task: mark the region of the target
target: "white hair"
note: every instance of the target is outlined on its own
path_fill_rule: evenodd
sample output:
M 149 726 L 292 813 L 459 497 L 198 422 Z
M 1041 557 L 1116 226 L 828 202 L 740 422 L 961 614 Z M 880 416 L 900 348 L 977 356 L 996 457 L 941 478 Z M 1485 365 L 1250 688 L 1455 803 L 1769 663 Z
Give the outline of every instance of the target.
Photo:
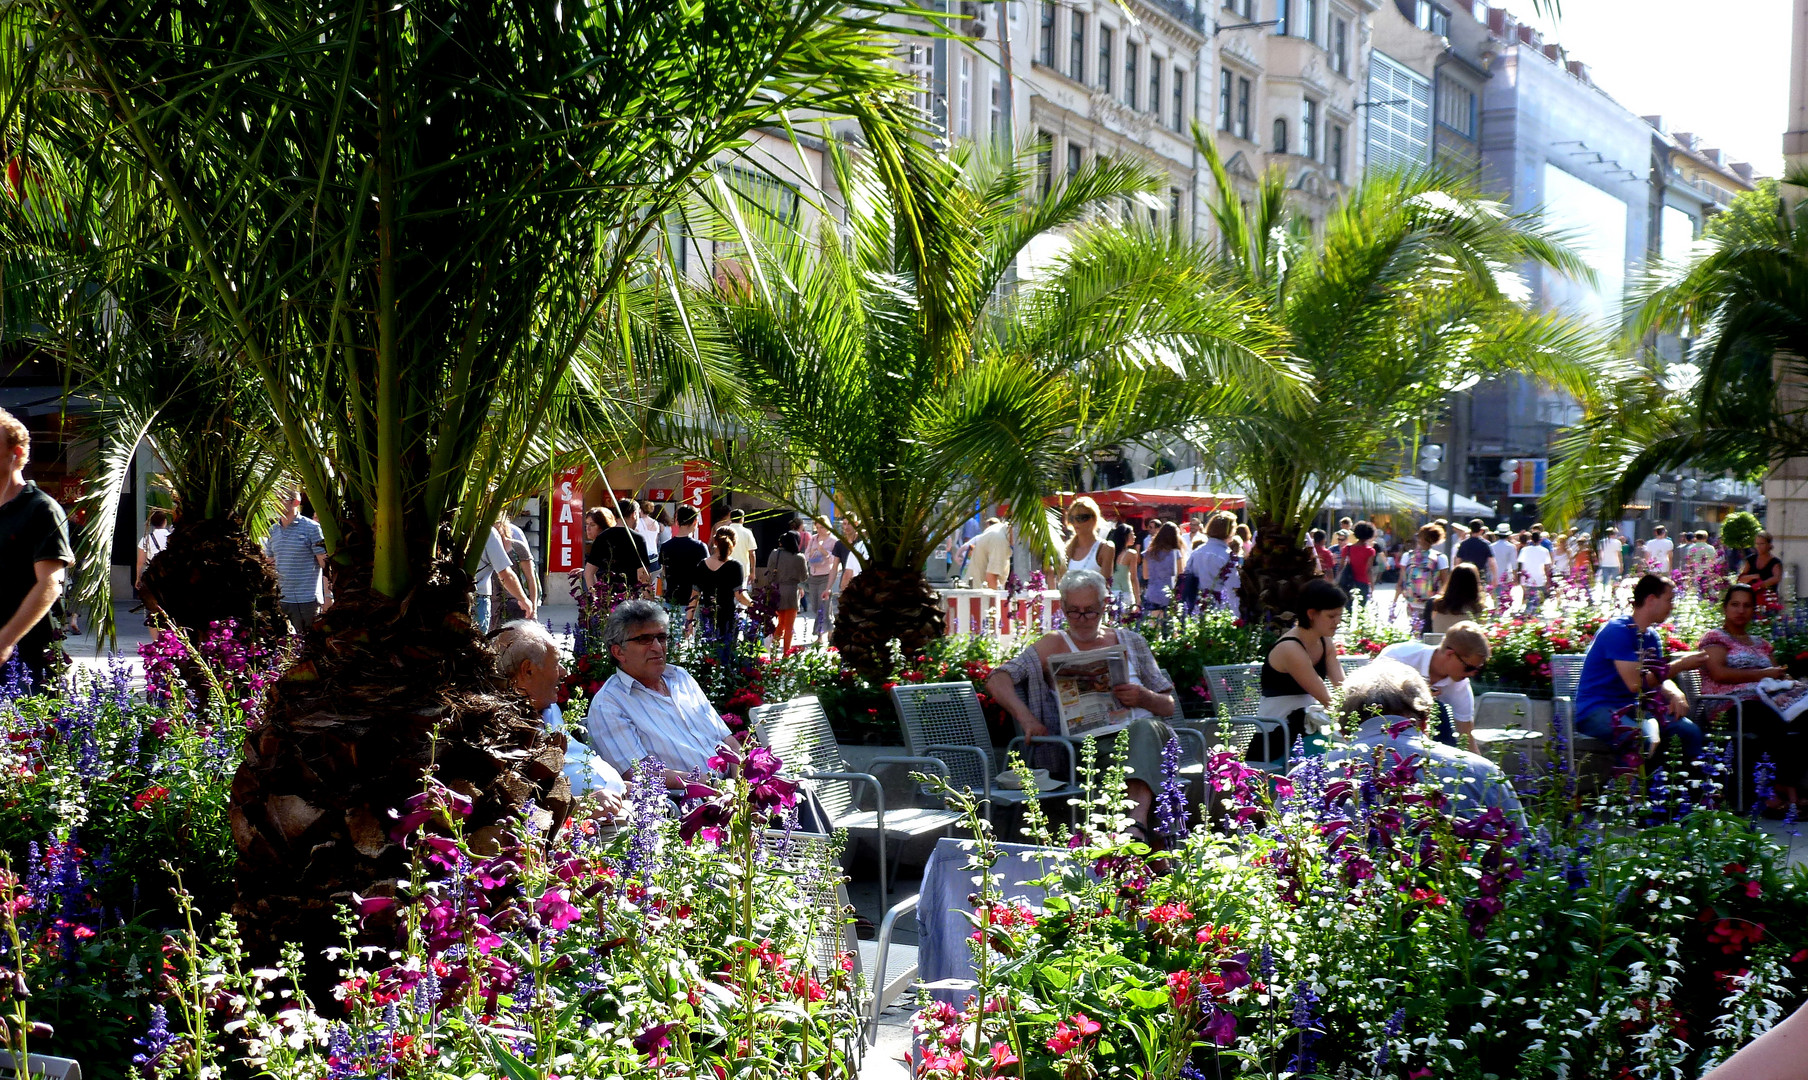
M 1110 588 L 1105 578 L 1099 572 L 1089 569 L 1075 569 L 1067 572 L 1059 581 L 1058 590 L 1063 599 L 1070 593 L 1089 588 L 1095 589 L 1101 605 L 1108 603 L 1110 596 Z
M 1375 715 L 1389 716 L 1420 720 L 1429 719 L 1433 705 L 1433 696 L 1429 683 L 1414 669 L 1394 659 L 1377 659 L 1350 674 L 1343 683 L 1345 712 L 1359 722 Z
M 524 662 L 540 662 L 549 652 L 556 653 L 558 646 L 550 632 L 536 620 L 518 619 L 506 623 L 498 632 L 494 640 L 497 671 L 506 678 L 512 678 Z

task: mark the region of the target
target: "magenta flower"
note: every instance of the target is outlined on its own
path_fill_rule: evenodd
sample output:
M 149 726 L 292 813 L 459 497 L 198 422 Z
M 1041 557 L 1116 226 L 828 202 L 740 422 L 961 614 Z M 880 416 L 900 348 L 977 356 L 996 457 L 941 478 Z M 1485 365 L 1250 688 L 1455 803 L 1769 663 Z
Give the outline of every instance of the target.
M 1237 1019 L 1234 1013 L 1214 1007 L 1201 1026 L 1201 1036 L 1216 1046 L 1227 1046 L 1232 1044 L 1236 1037 Z
M 677 1025 L 670 1022 L 651 1026 L 633 1039 L 633 1045 L 636 1051 L 649 1056 L 670 1047 L 671 1041 L 668 1032 Z
M 582 912 L 570 902 L 567 893 L 562 889 L 552 889 L 543 894 L 536 904 L 535 909 L 552 930 L 561 931 L 582 919 Z

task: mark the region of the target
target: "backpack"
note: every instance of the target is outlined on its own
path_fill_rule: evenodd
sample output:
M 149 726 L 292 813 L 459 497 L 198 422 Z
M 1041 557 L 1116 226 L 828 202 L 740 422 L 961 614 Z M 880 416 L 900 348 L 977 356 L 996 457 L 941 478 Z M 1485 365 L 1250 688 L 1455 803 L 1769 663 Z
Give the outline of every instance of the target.
M 1431 598 L 1437 572 L 1432 551 L 1416 551 L 1402 559 L 1401 574 L 1401 588 L 1405 595 L 1416 602 L 1422 602 Z

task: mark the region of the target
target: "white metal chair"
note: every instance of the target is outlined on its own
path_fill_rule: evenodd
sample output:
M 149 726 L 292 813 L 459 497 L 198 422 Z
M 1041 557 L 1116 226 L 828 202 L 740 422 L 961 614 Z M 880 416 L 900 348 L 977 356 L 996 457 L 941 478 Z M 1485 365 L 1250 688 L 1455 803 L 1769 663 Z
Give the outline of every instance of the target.
M 25 1075 L 32 1077 L 42 1077 L 48 1080 L 82 1080 L 82 1071 L 78 1061 L 72 1059 L 35 1054 L 28 1054 Z M 11 1052 L 0 1051 L 0 1077 L 23 1077 L 16 1065 L 16 1059 Z
M 877 834 L 881 905 L 889 905 L 889 885 L 894 873 L 887 859 L 887 834 L 914 837 L 942 831 L 961 822 L 961 813 L 946 808 L 886 807 L 883 785 L 870 773 L 854 771 L 846 762 L 832 728 L 817 698 L 813 695 L 753 708 L 749 717 L 763 743 L 783 761 L 785 769 L 807 783 L 836 829 Z M 906 765 L 947 775 L 947 767 L 939 758 L 925 757 L 879 757 L 871 765 Z M 862 787 L 872 791 L 874 810 L 859 809 Z M 901 858 L 903 845 L 895 846 Z
M 1503 756 L 1508 748 L 1515 748 L 1528 763 L 1531 746 L 1544 740 L 1544 733 L 1527 727 L 1532 714 L 1532 704 L 1529 695 L 1517 693 L 1490 692 L 1477 696 L 1474 729 L 1471 736 L 1484 752 L 1497 751 Z
M 1009 788 L 994 788 L 993 779 L 1000 769 L 999 756 L 993 747 L 981 706 L 971 682 L 895 685 L 890 692 L 911 755 L 936 758 L 946 766 L 946 775 L 953 786 L 969 788 L 981 796 L 989 820 L 994 805 L 1019 805 L 1031 799 L 1067 799 L 1084 793 L 1073 780 L 1077 759 L 1072 741 L 1054 736 L 1043 739 L 1064 747 L 1068 760 L 1068 781 L 1058 788 L 1038 793 Z M 1027 741 L 1019 735 L 1008 746 L 1006 751 L 1023 749 Z
M 1576 730 L 1575 699 L 1585 658 L 1585 654 L 1555 654 L 1550 657 L 1553 687 L 1553 726 L 1563 734 L 1567 768 L 1572 777 L 1576 775 L 1577 752 L 1610 756 L 1613 747 L 1608 741 L 1578 734 Z
M 1441 633 L 1425 632 L 1420 635 L 1421 642 L 1436 647 L 1441 645 L 1445 635 Z
M 894 941 L 899 921 L 905 916 L 915 917 L 920 895 L 914 894 L 886 910 L 873 941 L 858 939 L 843 876 L 809 874 L 810 868 L 833 864 L 834 852 L 828 838 L 815 834 L 768 832 L 765 847 L 790 870 L 816 884 L 808 900 L 816 910 L 814 961 L 819 978 L 826 982 L 840 975 L 840 956 L 845 953 L 853 959 L 857 991 L 856 1008 L 863 1020 L 863 1035 L 868 1046 L 876 1041 L 879 1014 L 916 982 L 918 971 L 918 946 Z
M 1203 670 L 1217 713 L 1218 738 L 1237 754 L 1246 755 L 1258 736 L 1287 728 L 1284 719 L 1258 716 L 1261 664 L 1212 665 Z M 1280 759 L 1254 763 L 1266 771 L 1285 773 L 1289 768 L 1290 747 L 1283 747 Z

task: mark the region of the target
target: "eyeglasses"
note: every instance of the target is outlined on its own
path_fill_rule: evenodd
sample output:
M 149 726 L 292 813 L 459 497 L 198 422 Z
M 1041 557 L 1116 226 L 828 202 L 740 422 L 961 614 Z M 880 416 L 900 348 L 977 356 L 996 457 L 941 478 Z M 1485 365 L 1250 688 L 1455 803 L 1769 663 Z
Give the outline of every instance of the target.
M 1451 655 L 1455 656 L 1463 667 L 1466 675 L 1474 675 L 1480 672 L 1486 666 L 1486 662 L 1478 663 L 1473 663 L 1453 651 Z
M 662 646 L 668 645 L 672 636 L 666 632 L 634 635 L 625 639 L 624 643 L 640 645 L 644 646 L 656 643 Z
M 1094 520 L 1094 516 L 1089 513 L 1073 514 L 1070 519 L 1075 522 L 1089 522 Z
M 1101 609 L 1091 608 L 1083 609 L 1063 608 L 1064 614 L 1069 620 L 1092 619 L 1100 618 L 1103 613 Z

